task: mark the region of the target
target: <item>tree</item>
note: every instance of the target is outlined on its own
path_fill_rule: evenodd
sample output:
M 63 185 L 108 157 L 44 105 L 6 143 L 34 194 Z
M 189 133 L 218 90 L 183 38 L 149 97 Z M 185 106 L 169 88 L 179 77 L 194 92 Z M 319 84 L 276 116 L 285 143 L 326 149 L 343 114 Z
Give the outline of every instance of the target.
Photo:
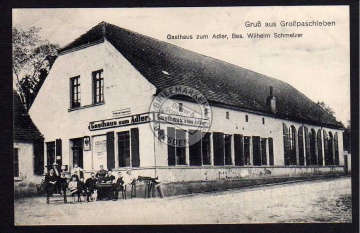
M 323 102 L 319 102 L 318 100 L 317 105 L 319 106 L 326 111 L 332 116 L 334 116 L 334 112 L 335 113 L 332 109 L 333 108 L 331 108 L 324 103 L 326 102 L 321 101 Z
M 42 40 L 40 36 L 39 37 L 40 28 L 32 27 L 26 30 L 18 29 L 14 27 L 13 30 L 12 40 L 13 54 L 13 77 L 15 86 L 26 109 L 28 111 L 32 104 L 37 94 L 45 80 L 49 71 L 57 56 L 57 50 L 59 49 L 59 45 L 53 44 L 46 40 Z

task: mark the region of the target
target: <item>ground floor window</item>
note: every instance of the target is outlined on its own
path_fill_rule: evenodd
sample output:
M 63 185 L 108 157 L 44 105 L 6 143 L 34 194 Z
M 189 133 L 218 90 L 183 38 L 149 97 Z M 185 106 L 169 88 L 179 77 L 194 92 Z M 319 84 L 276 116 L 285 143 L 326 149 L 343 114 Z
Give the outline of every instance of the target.
M 118 151 L 119 167 L 129 167 L 131 166 L 130 155 L 130 133 L 129 131 L 125 131 L 123 132 L 119 132 L 118 135 Z
M 232 142 L 232 135 L 224 135 L 224 146 L 225 152 L 224 150 L 225 154 L 225 165 L 232 165 L 231 148 L 232 144 L 231 140 Z
M 210 154 L 210 133 L 204 133 L 198 130 L 189 130 L 188 133 L 190 147 L 189 145 L 189 158 L 190 166 L 192 166 L 211 165 Z
M 244 165 L 251 165 L 250 154 L 250 149 L 251 137 L 245 136 L 244 139 Z
M 172 141 L 168 144 L 168 164 L 169 166 L 180 165 L 186 165 L 186 148 L 184 143 L 186 140 L 186 131 L 180 129 L 176 129 L 173 127 L 168 127 L 167 129 L 168 135 L 168 139 Z
M 210 137 L 211 134 L 209 133 L 205 133 L 207 134 L 203 135 L 201 142 L 202 142 L 202 151 L 203 165 L 211 165 L 211 160 L 210 158 L 211 154 Z
M 19 152 L 18 148 L 14 148 L 13 150 L 13 154 L 14 158 L 13 156 L 14 168 L 14 177 L 19 177 L 19 159 L 18 150 Z

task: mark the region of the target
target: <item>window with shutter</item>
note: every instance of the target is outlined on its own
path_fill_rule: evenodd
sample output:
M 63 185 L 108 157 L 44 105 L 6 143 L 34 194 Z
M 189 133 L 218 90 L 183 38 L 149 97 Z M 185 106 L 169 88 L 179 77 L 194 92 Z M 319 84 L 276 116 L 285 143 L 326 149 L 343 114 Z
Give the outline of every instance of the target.
M 284 122 L 283 124 L 283 133 L 284 149 L 284 160 L 285 166 L 290 165 L 290 150 L 289 135 L 288 128 Z
M 338 140 L 338 135 L 339 134 L 335 133 L 334 137 L 334 141 L 335 157 L 335 165 L 340 165 L 339 160 L 339 155 Z
M 244 165 L 251 165 L 250 154 L 250 149 L 251 137 L 245 136 L 244 137 Z
M 317 141 L 318 157 L 318 165 L 322 166 L 323 164 L 322 146 L 321 130 L 319 129 L 317 133 Z
M 220 166 L 224 165 L 224 134 L 220 132 L 214 132 L 213 135 L 213 139 L 214 157 L 214 165 L 216 166 Z
M 140 167 L 140 162 L 139 145 L 139 129 L 137 128 L 132 128 L 130 132 L 131 142 L 131 155 L 132 167 Z
M 261 165 L 267 165 L 267 139 L 265 138 L 261 138 Z
M 304 127 L 305 139 L 306 156 L 305 161 L 307 166 L 311 165 L 310 160 L 310 133 L 307 127 Z
M 269 165 L 273 166 L 274 164 L 274 159 L 273 144 L 273 138 L 268 138 L 269 146 Z
M 232 165 L 231 148 L 232 135 L 224 135 L 224 145 L 225 161 L 225 165 Z
M 118 151 L 119 163 L 119 167 L 128 167 L 131 165 L 130 162 L 130 135 L 129 131 L 118 132 Z
M 304 131 L 303 133 L 304 129 L 301 125 L 301 127 L 299 127 L 298 134 L 299 153 L 299 165 L 303 166 L 305 161 L 304 160 L 304 135 L 303 137 Z
M 252 137 L 253 147 L 253 165 L 258 166 L 262 165 L 261 164 L 261 150 L 260 137 L 258 136 L 254 136 Z
M 324 151 L 325 161 L 325 165 L 329 165 L 331 164 L 328 151 L 328 135 L 326 131 L 324 130 L 323 129 L 323 133 Z
M 238 134 L 234 134 L 234 146 L 235 164 L 237 166 L 243 166 L 244 164 L 244 151 L 243 149 L 244 145 L 243 135 Z

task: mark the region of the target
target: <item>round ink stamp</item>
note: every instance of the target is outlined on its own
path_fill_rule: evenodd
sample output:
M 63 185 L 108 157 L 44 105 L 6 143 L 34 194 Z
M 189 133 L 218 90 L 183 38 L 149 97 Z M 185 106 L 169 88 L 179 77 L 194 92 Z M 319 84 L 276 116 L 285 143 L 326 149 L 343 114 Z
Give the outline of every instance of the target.
M 183 85 L 176 85 L 164 89 L 154 97 L 150 107 L 150 113 L 153 114 L 153 119 L 151 123 L 151 128 L 157 138 L 166 144 L 176 147 L 187 147 L 196 144 L 204 137 L 211 127 L 212 117 L 212 112 L 211 107 L 203 94 L 194 88 Z

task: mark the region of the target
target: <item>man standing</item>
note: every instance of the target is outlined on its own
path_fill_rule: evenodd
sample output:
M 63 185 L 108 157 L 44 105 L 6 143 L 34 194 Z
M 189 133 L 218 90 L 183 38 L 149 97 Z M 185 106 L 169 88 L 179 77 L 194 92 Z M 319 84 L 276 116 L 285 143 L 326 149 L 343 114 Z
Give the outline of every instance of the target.
M 106 175 L 106 169 L 105 171 L 103 165 L 100 165 L 100 169 L 96 174 L 96 178 L 98 179 L 99 183 L 103 183 L 102 182 L 104 179 Z
M 54 174 L 56 175 L 57 179 L 58 182 L 56 183 L 55 188 L 56 193 L 61 194 L 59 195 L 63 194 L 61 192 L 60 175 L 60 171 L 59 173 L 60 170 L 58 169 L 58 165 L 55 161 L 53 164 Z

